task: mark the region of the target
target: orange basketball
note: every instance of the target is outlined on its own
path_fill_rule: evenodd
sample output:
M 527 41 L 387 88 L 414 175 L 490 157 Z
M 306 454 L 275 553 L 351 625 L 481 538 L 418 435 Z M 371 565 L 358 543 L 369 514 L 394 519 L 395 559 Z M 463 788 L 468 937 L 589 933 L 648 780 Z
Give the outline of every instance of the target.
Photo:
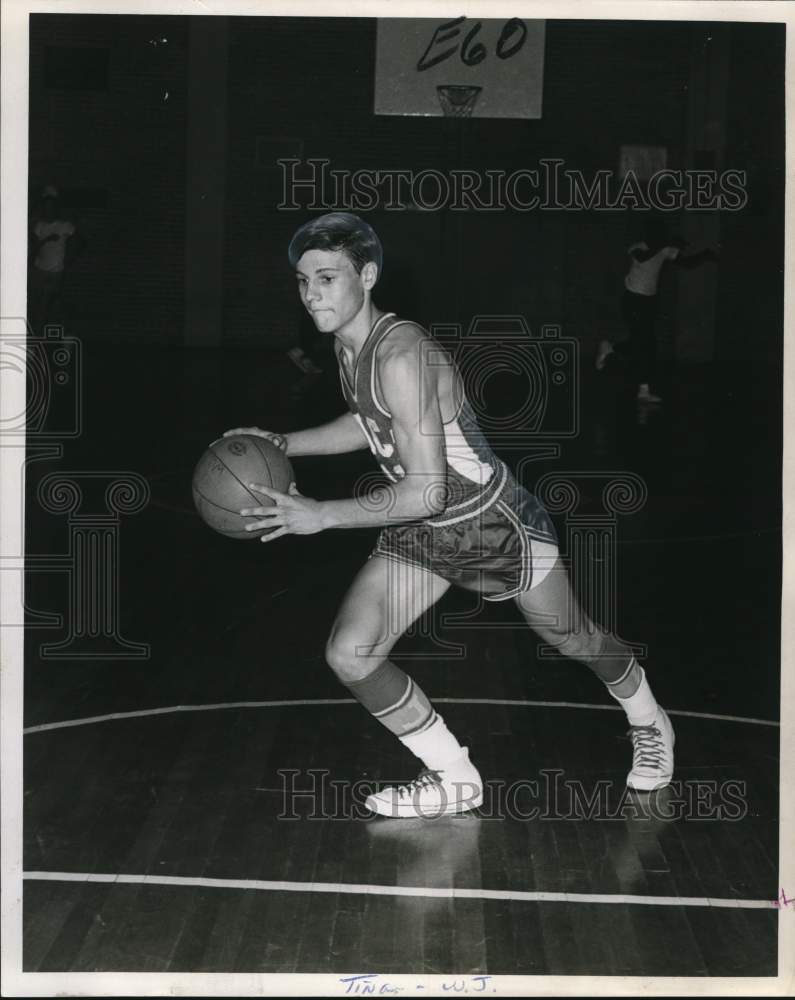
M 282 450 L 265 438 L 253 435 L 235 435 L 213 442 L 198 462 L 193 475 L 192 486 L 193 499 L 199 515 L 212 529 L 230 538 L 245 539 L 256 539 L 275 529 L 264 529 L 250 532 L 245 530 L 246 523 L 258 519 L 253 516 L 242 517 L 239 510 L 249 507 L 270 505 L 272 501 L 267 497 L 250 489 L 248 483 L 263 484 L 285 493 L 295 480 L 291 464 Z

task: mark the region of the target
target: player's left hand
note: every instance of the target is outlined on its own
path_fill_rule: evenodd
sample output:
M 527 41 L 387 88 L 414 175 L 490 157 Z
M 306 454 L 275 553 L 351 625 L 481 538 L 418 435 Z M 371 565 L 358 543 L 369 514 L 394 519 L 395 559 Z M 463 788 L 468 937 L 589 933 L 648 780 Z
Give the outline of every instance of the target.
M 321 503 L 300 494 L 295 484 L 291 484 L 287 493 L 282 492 L 261 484 L 249 483 L 249 488 L 273 500 L 273 505 L 241 509 L 240 514 L 244 516 L 255 516 L 260 519 L 250 522 L 246 527 L 247 531 L 267 529 L 276 529 L 261 537 L 259 541 L 268 542 L 287 534 L 312 534 L 322 530 Z

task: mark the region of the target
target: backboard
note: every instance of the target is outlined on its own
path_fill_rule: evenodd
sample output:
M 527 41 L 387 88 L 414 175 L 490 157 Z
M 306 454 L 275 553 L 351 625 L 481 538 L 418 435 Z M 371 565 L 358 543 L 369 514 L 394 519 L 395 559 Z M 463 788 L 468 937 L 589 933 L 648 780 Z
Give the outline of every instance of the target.
M 386 18 L 378 21 L 374 113 L 384 115 L 401 115 L 536 119 L 541 118 L 545 27 L 545 20 L 456 18 L 446 20 Z

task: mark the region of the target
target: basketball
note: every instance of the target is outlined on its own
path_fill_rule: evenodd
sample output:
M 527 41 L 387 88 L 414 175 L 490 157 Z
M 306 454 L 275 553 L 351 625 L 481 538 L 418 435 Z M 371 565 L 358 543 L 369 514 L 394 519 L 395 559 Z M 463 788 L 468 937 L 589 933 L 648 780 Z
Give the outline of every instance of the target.
M 240 509 L 273 504 L 268 497 L 249 489 L 248 483 L 262 484 L 285 493 L 294 479 L 293 468 L 282 450 L 265 438 L 244 434 L 219 439 L 211 444 L 196 466 L 192 481 L 193 500 L 199 514 L 206 524 L 216 531 L 230 538 L 254 539 L 270 533 L 274 528 L 249 532 L 245 530 L 246 523 L 257 519 L 252 516 L 243 517 L 239 513 Z

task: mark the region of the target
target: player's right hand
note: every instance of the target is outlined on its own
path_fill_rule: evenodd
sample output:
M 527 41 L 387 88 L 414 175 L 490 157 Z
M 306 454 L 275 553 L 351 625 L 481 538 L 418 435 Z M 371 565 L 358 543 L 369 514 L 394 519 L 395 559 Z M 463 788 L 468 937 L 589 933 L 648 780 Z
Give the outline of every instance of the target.
M 287 439 L 285 435 L 260 429 L 256 427 L 246 427 L 233 429 L 225 432 L 221 437 L 228 437 L 236 435 L 247 435 L 258 436 L 268 440 L 285 452 L 287 451 Z

